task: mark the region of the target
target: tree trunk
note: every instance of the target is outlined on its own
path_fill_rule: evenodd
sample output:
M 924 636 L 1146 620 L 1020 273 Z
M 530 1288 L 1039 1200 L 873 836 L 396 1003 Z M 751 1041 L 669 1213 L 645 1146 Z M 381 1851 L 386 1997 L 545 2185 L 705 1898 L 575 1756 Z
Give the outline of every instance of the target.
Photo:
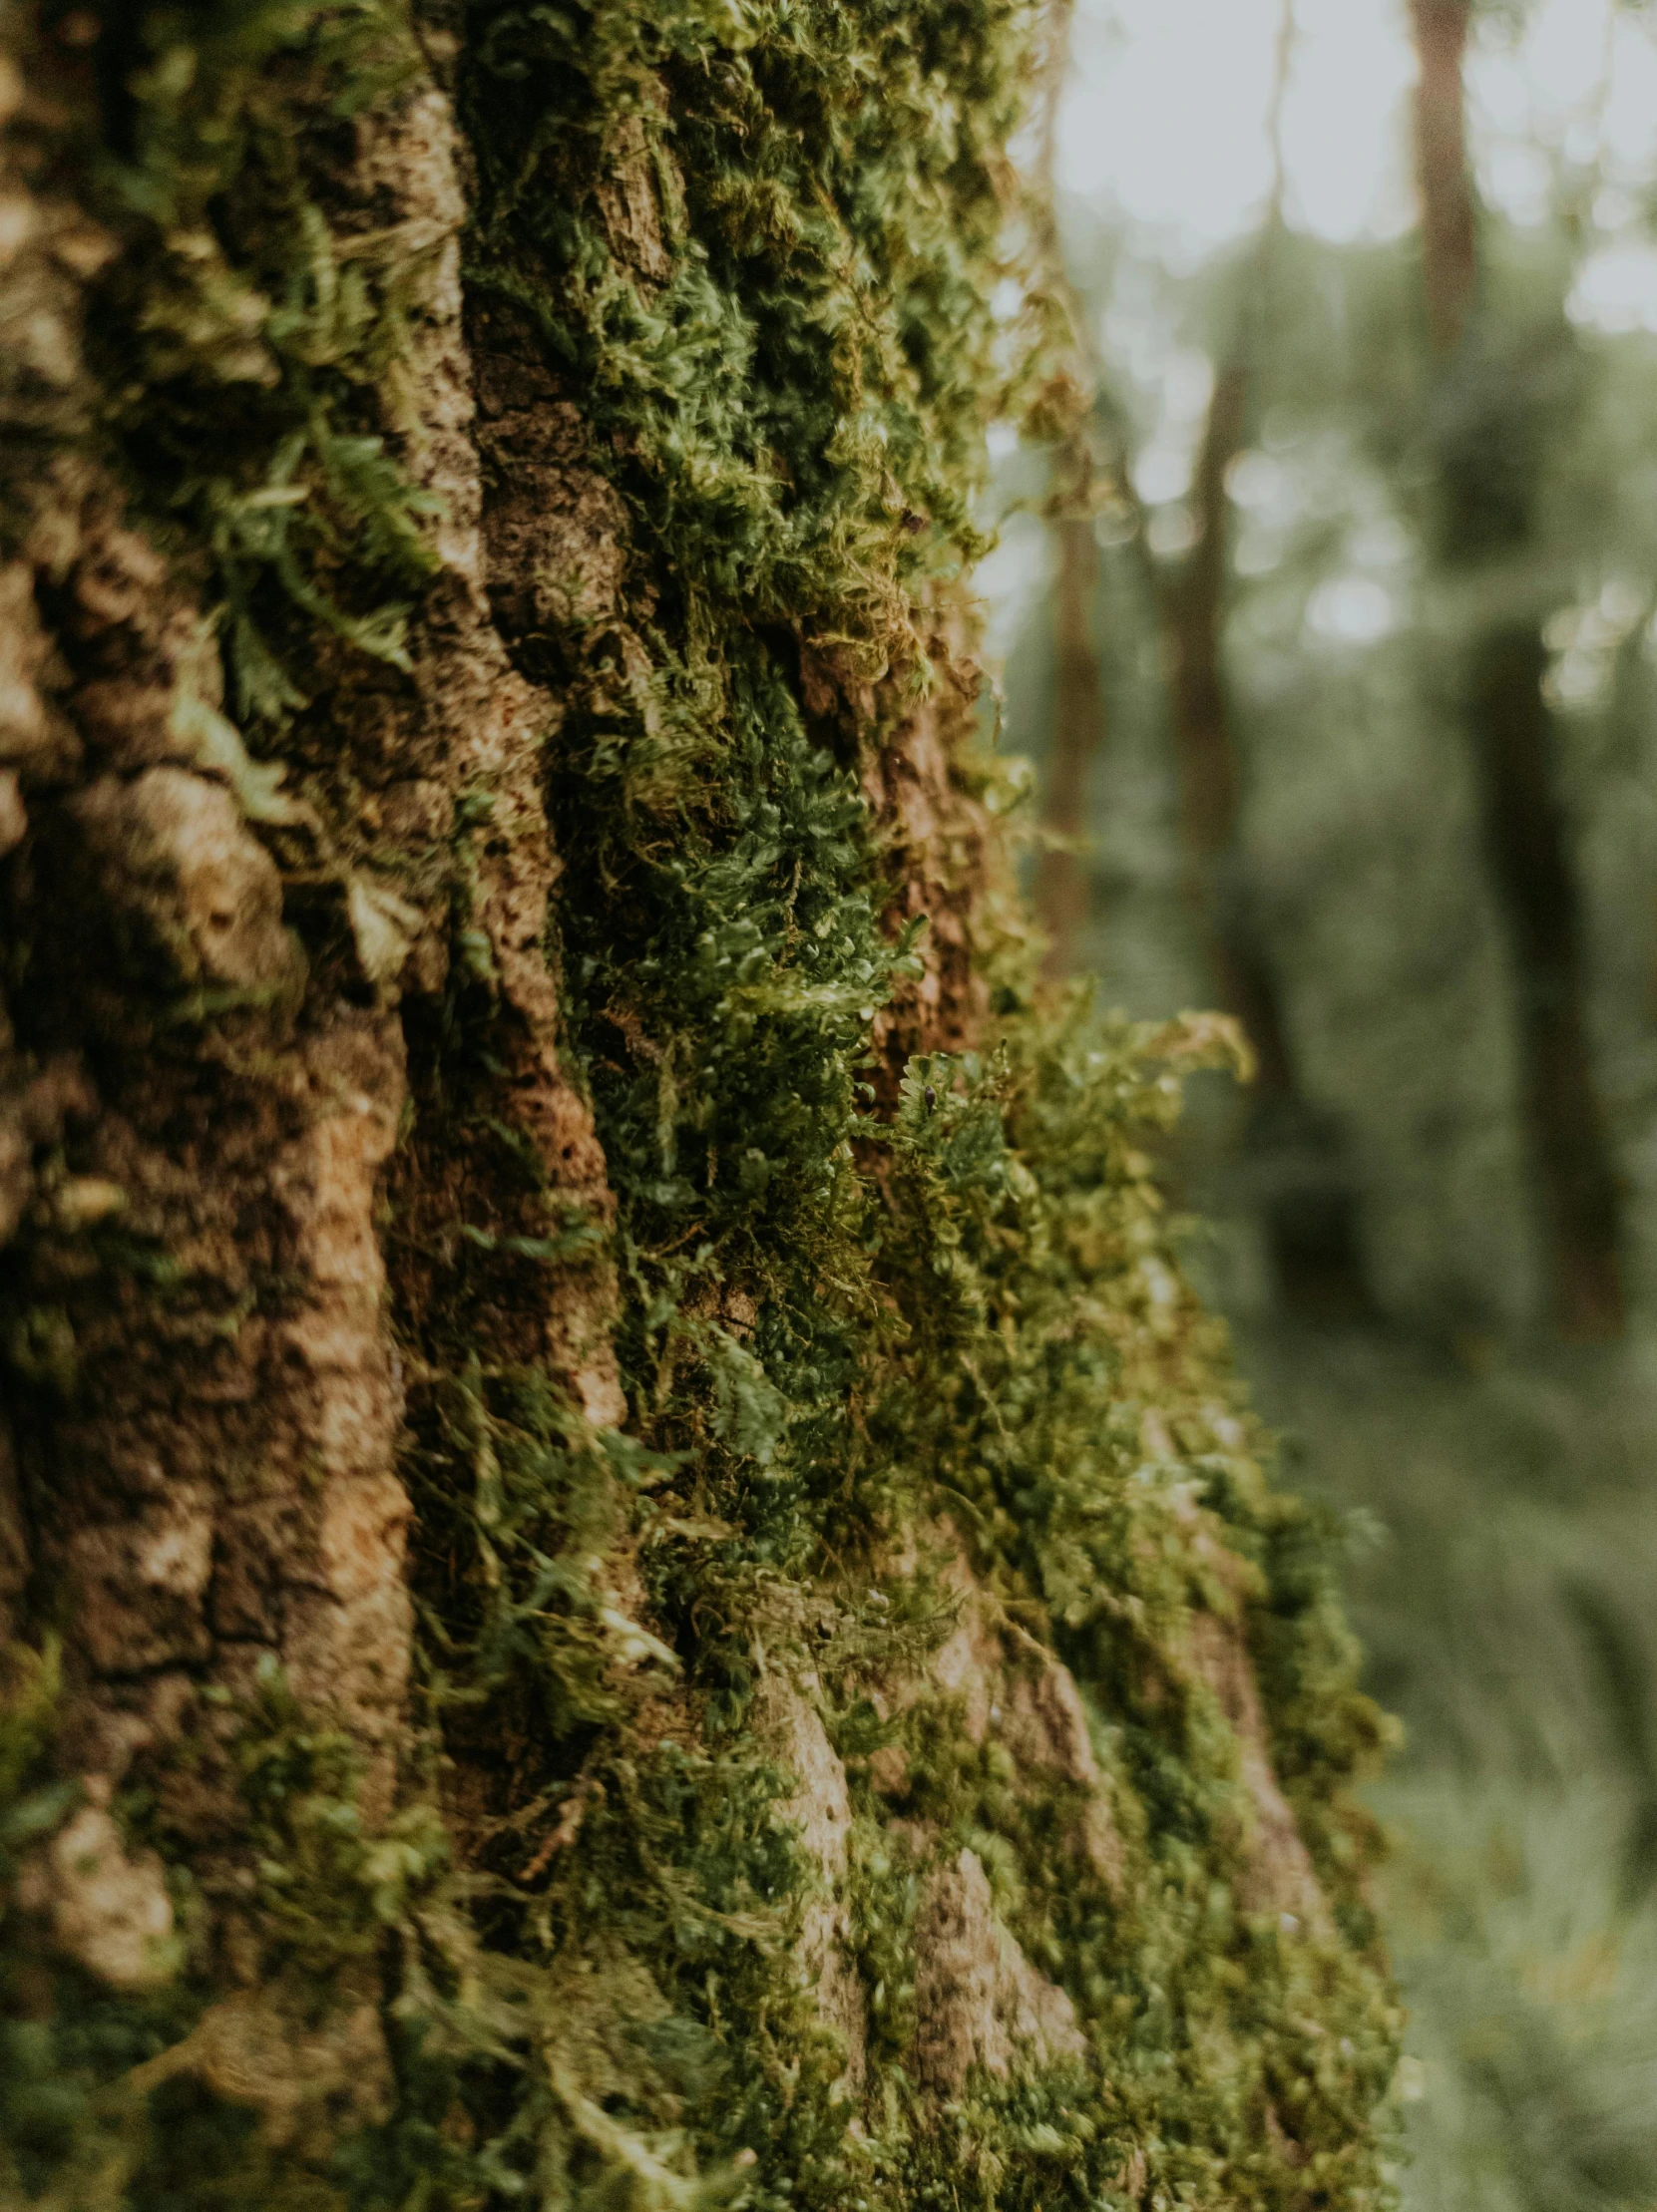
M 1547 662 L 1546 646 L 1533 622 L 1496 625 L 1478 638 L 1470 680 L 1470 720 L 1484 800 L 1486 851 L 1517 970 L 1525 1094 L 1523 1102 L 1540 1190 L 1556 1320 L 1563 1334 L 1592 1340 L 1620 1335 L 1624 1322 L 1617 1183 L 1594 1082 L 1585 1019 L 1579 899 L 1566 852 L 1566 828 L 1553 786 L 1553 732 L 1542 688 Z
M 1219 1001 L 1240 1023 L 1255 1053 L 1256 1070 L 1247 1135 L 1248 1164 L 1263 1186 L 1267 1239 L 1280 1295 L 1289 1311 L 1311 1321 L 1349 1321 L 1371 1311 L 1361 1249 L 1357 1198 L 1340 1131 L 1306 1099 L 1295 1067 L 1276 975 L 1261 940 L 1244 881 L 1239 843 L 1240 765 L 1223 665 L 1222 642 L 1229 559 L 1228 470 L 1244 447 L 1250 379 L 1244 346 L 1218 374 L 1195 470 L 1191 497 L 1196 544 L 1177 571 L 1152 574 L 1171 662 L 1170 715 L 1179 772 L 1190 903 L 1205 926 Z
M 1417 186 L 1421 209 L 1424 288 L 1432 346 L 1441 358 L 1453 355 L 1460 343 L 1474 298 L 1477 277 L 1476 227 L 1466 136 L 1462 72 L 1470 22 L 1471 0 L 1412 0 L 1412 16 L 1419 63 L 1415 99 L 1415 148 Z
M 1092 892 L 1086 854 L 1086 786 L 1104 740 L 1104 692 L 1095 627 L 1099 564 L 1093 514 L 1097 475 L 1090 432 L 1098 381 L 1094 352 L 1069 281 L 1057 217 L 1055 174 L 1058 126 L 1070 63 L 1074 0 L 1048 0 L 1038 76 L 1033 269 L 1051 330 L 1049 349 L 1056 372 L 1045 410 L 1061 427 L 1052 458 L 1047 516 L 1056 543 L 1055 677 L 1050 757 L 1041 792 L 1043 840 L 1035 871 L 1035 908 L 1046 941 L 1043 970 L 1049 978 L 1064 979 L 1075 970 L 1077 941 L 1089 919 Z
M 1553 763 L 1554 734 L 1541 686 L 1547 660 L 1539 616 L 1517 611 L 1484 623 L 1470 643 L 1465 686 L 1465 715 L 1480 795 L 1486 853 L 1508 936 L 1524 1082 L 1522 1105 L 1538 1192 L 1554 1322 L 1567 1338 L 1617 1337 L 1625 1321 L 1617 1177 L 1588 1045 L 1579 901 Z M 1424 289 L 1437 367 L 1435 405 L 1444 504 L 1443 553 L 1449 563 L 1474 573 L 1521 554 L 1528 539 L 1538 455 L 1534 364 L 1497 345 L 1477 300 L 1476 209 L 1466 149 L 1462 65 L 1470 16 L 1469 0 L 1414 0 L 1420 68 L 1417 97 L 1417 170 L 1422 208 Z
M 1245 445 L 1254 376 L 1269 308 L 1270 279 L 1281 241 L 1285 184 L 1281 126 L 1297 32 L 1294 0 L 1284 0 L 1279 19 L 1274 85 L 1266 129 L 1274 162 L 1272 187 L 1253 265 L 1245 272 L 1232 343 L 1219 369 L 1194 467 L 1191 495 L 1192 549 L 1178 564 L 1160 565 L 1149 553 L 1148 518 L 1135 500 L 1134 542 L 1159 624 L 1169 673 L 1169 719 L 1179 779 L 1187 900 L 1201 929 L 1219 1003 L 1239 1022 L 1254 1058 L 1253 1084 L 1245 1143 L 1246 1168 L 1258 1194 L 1277 1290 L 1288 1312 L 1313 1322 L 1348 1321 L 1372 1312 L 1361 1243 L 1358 1196 L 1340 1125 L 1306 1098 L 1294 1061 L 1279 982 L 1256 922 L 1239 844 L 1242 770 L 1224 668 L 1223 634 L 1230 566 L 1229 472 Z
M 1095 631 L 1095 604 L 1099 569 L 1097 541 L 1090 516 L 1065 514 L 1056 520 L 1057 569 L 1055 600 L 1055 683 L 1050 761 L 1042 789 L 1042 821 L 1049 838 L 1038 858 L 1035 886 L 1036 914 L 1047 941 L 1045 972 L 1057 978 L 1074 973 L 1077 943 L 1090 914 L 1090 883 L 1085 851 L 1087 828 L 1086 792 L 1088 773 L 1100 753 L 1104 736 L 1103 680 Z
M 0 1048 L 0 2200 L 64 2206 L 800 2206 L 1101 2196 L 1371 2205 L 1397 2025 L 1362 1895 L 1370 1834 L 1346 1787 L 1380 1740 L 1301 1510 L 1269 1489 L 1219 1343 L 1168 1253 L 1141 1145 L 1208 1033 L 1101 1028 L 1034 990 L 998 845 L 995 773 L 972 758 L 971 612 L 958 587 L 1000 344 L 990 308 L 1034 23 L 1023 7 L 550 8 L 201 3 L 7 16 L 0 749 L 6 958 Z

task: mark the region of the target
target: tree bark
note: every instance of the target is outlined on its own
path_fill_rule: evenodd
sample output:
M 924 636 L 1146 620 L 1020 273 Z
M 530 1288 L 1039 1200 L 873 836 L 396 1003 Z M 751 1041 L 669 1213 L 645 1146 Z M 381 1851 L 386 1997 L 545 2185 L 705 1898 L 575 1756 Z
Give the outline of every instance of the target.
M 1345 1792 L 1380 1740 L 1294 1505 L 1270 1491 L 1215 1333 L 1179 1280 L 1138 1145 L 1208 1033 L 1083 1030 L 1037 1004 L 974 731 L 970 509 L 999 344 L 990 305 L 1033 25 L 1021 9 L 763 13 L 285 5 L 50 12 L 8 18 L 2 752 L 7 945 L 0 1050 L 0 2197 L 72 2205 L 838 2205 L 1007 2192 L 1272 2188 L 1304 2202 L 1369 2203 L 1397 2024 L 1361 1890 L 1369 1830 Z M 1200 1878 L 1226 1932 L 1194 1935 L 1181 1884 Z

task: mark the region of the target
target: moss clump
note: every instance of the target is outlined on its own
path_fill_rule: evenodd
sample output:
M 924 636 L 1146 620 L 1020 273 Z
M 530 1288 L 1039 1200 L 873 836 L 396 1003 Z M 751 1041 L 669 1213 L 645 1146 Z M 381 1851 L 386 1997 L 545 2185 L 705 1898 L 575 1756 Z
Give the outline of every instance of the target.
M 908 1626 L 859 1602 L 894 1530 L 950 1512 L 984 1576 L 1095 1692 L 1134 1829 L 1129 1912 L 1059 1848 L 1065 1810 L 963 1751 L 935 1756 L 911 1808 L 1009 1868 L 1008 1918 L 1091 2024 L 1098 2073 L 1055 2082 L 1045 2118 L 993 2088 L 942 2130 L 907 2085 L 904 1953 L 916 1875 L 866 1798 L 851 1920 L 875 2014 L 870 2103 L 887 2127 L 842 2143 L 827 2185 L 914 2197 L 1112 2189 L 1139 2153 L 1152 2184 L 1270 2203 L 1289 2187 L 1356 2204 L 1380 2191 L 1368 2116 L 1387 2084 L 1396 2023 L 1372 1957 L 1246 1921 L 1232 1901 L 1239 1819 L 1234 1746 L 1201 1694 L 1168 1692 L 1169 1656 L 1203 1590 L 1188 1518 L 1205 1505 L 1250 1553 L 1270 1688 L 1321 1872 L 1362 1944 L 1361 1836 L 1330 1803 L 1377 1740 L 1296 1512 L 1260 1479 L 1214 1326 L 1195 1310 L 1167 1247 L 1144 1147 L 1174 1108 L 1168 1058 L 1191 1044 L 1037 1010 L 1026 975 L 1001 973 L 1004 1041 L 977 1059 L 913 1065 L 893 1119 L 873 1115 L 858 1059 L 904 950 L 881 931 L 882 860 L 858 791 L 859 748 L 883 743 L 881 721 L 806 710 L 816 656 L 837 652 L 842 697 L 894 665 L 928 681 L 927 595 L 969 560 L 981 424 L 1007 371 L 988 304 L 1009 208 L 999 153 L 1018 108 L 1033 22 L 1021 8 L 535 11 L 480 7 L 463 96 L 483 177 L 471 267 L 484 312 L 528 328 L 594 430 L 591 454 L 627 503 L 636 551 L 618 621 L 522 640 L 527 667 L 556 673 L 568 703 L 548 786 L 571 864 L 558 922 L 571 1018 L 620 1203 L 623 1367 L 640 1437 L 665 1471 L 638 1506 L 645 1580 L 707 1743 L 752 1758 L 747 1692 L 759 1660 L 805 1645 L 835 1715 L 858 1711 Z M 657 227 L 621 235 L 603 184 L 614 146 L 629 143 Z M 657 1984 L 701 2012 L 687 1958 L 664 1955 Z M 717 2023 L 727 2053 L 750 2043 L 736 2010 Z M 754 2189 L 775 2173 L 759 2130 Z M 1147 1465 L 1145 1414 L 1167 1440 Z
M 331 221 L 325 205 L 339 135 L 408 80 L 420 61 L 405 12 L 396 0 L 193 0 L 119 11 L 99 41 L 104 127 L 90 179 L 94 208 L 118 230 L 124 249 L 99 289 L 89 326 L 89 362 L 109 397 L 107 421 L 137 495 L 181 551 L 208 561 L 239 710 L 275 721 L 301 702 L 293 656 L 279 657 L 275 644 L 297 612 L 320 620 L 371 656 L 402 662 L 406 601 L 436 567 L 422 524 L 431 510 L 394 467 L 374 419 L 404 354 L 405 244 Z
M 54 1758 L 60 1685 L 58 1654 L 16 1647 L 0 1652 L 0 2203 L 114 2207 L 122 2197 L 143 2132 L 142 2115 L 121 2085 L 131 2069 L 176 2043 L 192 2024 L 200 2006 L 189 1992 L 172 1989 L 137 1997 L 117 1996 L 58 1954 L 46 1939 L 34 1890 L 44 1852 L 83 1802 L 81 1787 L 58 1772 Z
M 1038 1790 L 995 1742 L 973 1743 L 945 1700 L 910 1716 L 906 1786 L 895 1810 L 978 1852 L 1025 1951 L 1068 1991 L 1089 2028 L 1100 2070 L 1092 2087 L 1056 2080 L 1049 2101 L 1065 2122 L 1044 2149 L 1001 2140 L 989 2116 L 975 2154 L 1008 2165 L 1001 2201 L 1035 2203 L 1066 2187 L 1108 2192 L 1137 2150 L 1154 2185 L 1271 2204 L 1288 2168 L 1336 2202 L 1367 2202 L 1379 2184 L 1365 2122 L 1389 2082 L 1397 2032 L 1358 1882 L 1365 1836 L 1339 1806 L 1339 1786 L 1378 1746 L 1378 1716 L 1354 1688 L 1351 1647 L 1329 1631 L 1329 1587 L 1305 1510 L 1265 1489 L 1214 1336 L 1175 1273 L 1145 1147 L 1175 1105 L 1169 1064 L 1206 1048 L 1205 1035 L 1102 1025 L 1080 1000 L 1058 1022 L 1017 1017 L 992 1057 L 914 1067 L 886 1141 L 896 1158 L 881 1195 L 880 1267 L 911 1326 L 885 1363 L 883 1421 L 916 1461 L 1014 1619 L 1060 1652 L 1090 1695 L 1120 1837 L 1122 1867 L 1108 1878 L 1077 1854 L 1082 1792 L 1056 1781 Z M 1286 1763 L 1345 1945 L 1244 1907 L 1235 1746 L 1179 1660 L 1192 1604 L 1225 1601 L 1191 1529 L 1198 1501 L 1227 1530 L 1227 1580 L 1253 1551 L 1265 1566 L 1254 1586 Z M 880 1927 L 893 1916 L 891 1870 L 870 1917 Z

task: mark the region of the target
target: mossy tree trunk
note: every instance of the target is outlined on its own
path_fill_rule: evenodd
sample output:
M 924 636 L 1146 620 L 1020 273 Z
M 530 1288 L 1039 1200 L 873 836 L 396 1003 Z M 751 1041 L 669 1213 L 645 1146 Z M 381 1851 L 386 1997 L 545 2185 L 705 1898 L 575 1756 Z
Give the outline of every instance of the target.
M 1076 2203 L 1379 2204 L 1376 2120 L 1398 2029 L 1363 1895 L 1370 1834 L 1346 1787 L 1379 1742 L 1312 1524 L 1261 1472 L 1262 1442 L 1166 1244 L 1144 1150 L 1209 1028 L 1124 1029 L 1039 992 L 995 836 L 1008 781 L 975 751 L 968 565 L 985 418 L 1007 400 L 1004 334 L 989 306 L 1019 209 L 1007 154 L 1040 27 L 1023 4 L 397 6 L 393 0 L 187 0 L 9 12 L 0 282 L 5 484 L 0 690 L 0 1333 L 7 1373 L 0 1464 L 0 2198 L 69 2207 Z

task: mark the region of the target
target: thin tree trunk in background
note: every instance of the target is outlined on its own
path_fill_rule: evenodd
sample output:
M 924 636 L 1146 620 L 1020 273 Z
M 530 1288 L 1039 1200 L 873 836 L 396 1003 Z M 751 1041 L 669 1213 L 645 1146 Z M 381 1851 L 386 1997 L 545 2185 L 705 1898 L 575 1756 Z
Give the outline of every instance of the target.
M 1068 277 L 1057 225 L 1055 176 L 1057 126 L 1069 59 L 1074 0 L 1055 0 L 1048 13 L 1041 82 L 1034 218 L 1037 231 L 1037 264 L 1044 276 L 1047 311 L 1058 326 L 1058 348 L 1070 389 L 1059 401 L 1074 417 L 1052 460 L 1052 491 L 1046 511 L 1056 539 L 1055 682 L 1049 765 L 1042 795 L 1041 820 L 1049 839 L 1039 850 L 1033 889 L 1036 915 L 1047 940 L 1042 972 L 1052 978 L 1071 974 L 1090 908 L 1090 874 L 1085 855 L 1087 777 L 1105 739 L 1104 698 L 1095 624 L 1099 563 L 1093 517 L 1096 465 L 1089 431 L 1098 382 L 1095 354 Z
M 1477 643 L 1470 684 L 1470 722 L 1482 787 L 1487 852 L 1517 973 L 1526 1119 L 1540 1187 L 1556 1322 L 1566 1336 L 1591 1340 L 1620 1335 L 1626 1320 L 1620 1259 L 1620 1199 L 1586 1029 L 1579 894 L 1567 855 L 1566 826 L 1552 781 L 1553 727 L 1541 688 L 1548 654 L 1535 625 L 1519 622 L 1492 628 Z
M 1073 972 L 1078 939 L 1088 921 L 1090 906 L 1089 871 L 1083 845 L 1087 830 L 1086 793 L 1088 770 L 1103 745 L 1105 722 L 1101 667 L 1095 630 L 1095 602 L 1099 570 L 1098 548 L 1091 518 L 1067 515 L 1056 522 L 1057 567 L 1055 602 L 1056 662 L 1051 751 L 1042 804 L 1042 825 L 1052 839 L 1040 851 L 1034 884 L 1036 913 L 1048 942 L 1043 971 L 1057 977 Z
M 1414 29 L 1420 65 L 1415 98 L 1416 172 L 1421 204 L 1424 283 L 1432 344 L 1440 356 L 1451 355 L 1460 343 L 1476 285 L 1476 226 L 1467 156 L 1462 71 L 1470 20 L 1470 0 L 1413 0 Z
M 1563 1336 L 1590 1340 L 1617 1336 L 1625 1324 L 1617 1178 L 1594 1074 L 1586 1019 L 1580 903 L 1554 771 L 1554 731 L 1541 686 L 1548 660 L 1538 620 L 1524 617 L 1488 623 L 1469 648 L 1464 709 L 1479 792 L 1486 855 L 1507 930 L 1523 1068 L 1522 1108 L 1537 1186 L 1553 1318 Z M 1463 64 L 1471 11 L 1469 0 L 1413 0 L 1420 69 L 1416 101 L 1417 176 L 1421 201 L 1424 293 L 1446 435 L 1441 448 L 1447 507 L 1442 531 L 1445 558 L 1467 569 L 1520 553 L 1528 533 L 1532 478 L 1523 389 L 1511 363 L 1466 344 L 1478 311 L 1477 213 L 1466 144 Z
M 1290 1311 L 1315 1320 L 1352 1317 L 1370 1309 L 1360 1253 L 1357 1199 L 1339 1131 L 1303 1099 L 1297 1082 L 1276 979 L 1243 896 L 1238 848 L 1240 771 L 1223 670 L 1222 635 L 1229 553 L 1228 472 L 1246 437 L 1251 371 L 1269 273 L 1281 227 L 1284 186 L 1281 122 L 1295 35 L 1294 0 L 1284 0 L 1269 126 L 1274 174 L 1252 292 L 1242 301 L 1232 355 L 1217 378 L 1192 487 L 1194 549 L 1171 573 L 1150 554 L 1144 510 L 1131 486 L 1124 438 L 1113 457 L 1118 493 L 1133 509 L 1133 541 L 1167 649 L 1170 723 L 1180 781 L 1188 898 L 1202 924 L 1214 986 L 1223 1009 L 1239 1021 L 1253 1049 L 1258 1074 L 1249 1117 L 1251 1169 L 1262 1181 L 1267 1238 L 1279 1292 Z M 1089 906 L 1087 871 L 1076 842 L 1085 834 L 1085 775 L 1104 738 L 1102 673 L 1092 624 L 1099 562 L 1091 519 L 1094 460 L 1084 425 L 1072 431 L 1055 456 L 1052 514 L 1058 539 L 1053 738 L 1042 820 L 1055 837 L 1038 862 L 1035 900 L 1049 941 L 1047 973 L 1067 973 Z M 1051 210 L 1055 124 L 1071 10 L 1056 9 L 1047 64 L 1038 171 L 1046 183 L 1044 260 L 1097 406 L 1100 378 L 1064 268 Z
M 1255 308 L 1245 301 L 1242 341 L 1217 376 L 1190 494 L 1196 542 L 1183 564 L 1170 578 L 1151 568 L 1171 664 L 1170 715 L 1178 760 L 1190 899 L 1205 922 L 1213 970 L 1224 1008 L 1240 1021 L 1256 1054 L 1257 1073 L 1248 1126 L 1249 1166 L 1262 1180 L 1267 1239 L 1278 1287 L 1288 1310 L 1311 1320 L 1357 1318 L 1371 1307 L 1360 1249 L 1357 1198 L 1338 1130 L 1304 1098 L 1295 1069 L 1277 978 L 1249 909 L 1239 855 L 1240 765 L 1223 664 L 1222 639 L 1229 560 L 1228 473 L 1245 442 L 1250 380 L 1247 331 Z
M 1217 378 L 1191 487 L 1195 545 L 1176 575 L 1159 581 L 1159 602 L 1171 653 L 1171 710 L 1178 761 L 1190 896 L 1207 920 L 1212 962 L 1226 1009 L 1241 1019 L 1256 1054 L 1261 1097 L 1292 1097 L 1295 1087 L 1276 986 L 1256 941 L 1237 879 L 1241 774 L 1223 667 L 1222 635 L 1229 556 L 1228 470 L 1243 447 L 1249 375 L 1241 361 L 1233 359 Z

